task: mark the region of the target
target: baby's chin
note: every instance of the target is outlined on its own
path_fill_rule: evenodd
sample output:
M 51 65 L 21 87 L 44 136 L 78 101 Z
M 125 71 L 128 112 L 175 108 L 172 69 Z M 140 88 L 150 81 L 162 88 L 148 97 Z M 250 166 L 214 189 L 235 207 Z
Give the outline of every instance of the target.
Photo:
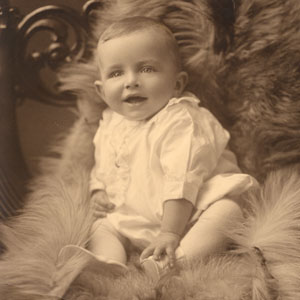
M 156 111 L 152 112 L 148 110 L 139 111 L 137 110 L 135 111 L 133 107 L 132 111 L 127 111 L 120 114 L 126 119 L 132 121 L 134 121 L 141 122 L 150 120 L 157 112 Z
M 126 116 L 124 117 L 131 121 L 144 122 L 146 122 L 152 119 L 152 117 L 153 117 L 161 110 L 150 113 L 134 116 L 130 116 L 126 117 Z

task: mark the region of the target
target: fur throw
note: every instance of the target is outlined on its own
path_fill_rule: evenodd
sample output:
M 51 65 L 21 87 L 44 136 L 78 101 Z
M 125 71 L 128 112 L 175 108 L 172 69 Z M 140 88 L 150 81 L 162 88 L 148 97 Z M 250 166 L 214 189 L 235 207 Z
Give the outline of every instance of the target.
M 300 4 L 298 0 L 191 0 L 105 0 L 100 11 L 96 13 L 91 40 L 91 50 L 95 45 L 95 41 L 107 24 L 121 17 L 136 15 L 144 15 L 160 19 L 169 26 L 177 38 L 185 67 L 191 79 L 189 89 L 200 97 L 203 104 L 211 110 L 229 130 L 232 136 L 231 146 L 237 155 L 241 166 L 245 172 L 250 172 L 263 182 L 259 189 L 250 191 L 245 197 L 248 205 L 245 211 L 246 219 L 242 226 L 224 229 L 225 234 L 235 243 L 234 250 L 213 256 L 204 261 L 195 261 L 185 267 L 178 276 L 168 278 L 161 285 L 153 286 L 134 264 L 135 258 L 133 254 L 128 276 L 115 279 L 105 274 L 95 274 L 84 269 L 86 262 L 82 256 L 60 255 L 62 247 L 70 243 L 85 246 L 89 238 L 89 231 L 93 220 L 88 197 L 88 179 L 93 160 L 93 150 L 92 139 L 104 104 L 94 91 L 93 83 L 97 75 L 93 58 L 67 67 L 62 74 L 64 90 L 71 90 L 77 94 L 79 117 L 71 131 L 59 145 L 60 158 L 45 159 L 43 175 L 33 181 L 23 213 L 0 226 L 0 237 L 7 250 L 0 258 L 0 299 L 20 300 L 55 299 L 49 292 L 73 272 L 78 276 L 67 291 L 63 299 L 123 299 L 150 299 L 261 300 L 266 299 L 298 300 L 300 295 L 300 232 L 299 228 L 300 212 L 300 175 L 299 171 L 300 153 L 300 86 L 299 81 L 300 41 Z
M 219 84 L 225 91 L 224 100 L 231 126 L 229 127 L 232 137 L 231 145 L 238 157 L 242 167 L 247 171 L 255 175 L 259 179 L 263 179 L 270 170 L 298 162 L 300 158 L 300 80 L 300 70 L 299 66 L 300 56 L 300 2 L 296 0 L 252 0 L 248 1 L 244 0 L 237 10 L 236 17 L 234 42 L 231 48 L 225 55 L 224 68 L 219 77 Z
M 300 232 L 299 228 L 300 212 L 300 180 L 299 165 L 292 168 L 283 169 L 270 174 L 264 186 L 259 190 L 249 192 L 247 196 L 248 206 L 245 223 L 239 228 L 228 227 L 225 232 L 236 245 L 234 250 L 210 257 L 207 261 L 194 261 L 185 267 L 178 276 L 170 277 L 160 285 L 154 286 L 139 270 L 134 264 L 130 264 L 130 271 L 127 276 L 115 279 L 107 274 L 91 273 L 88 269 L 81 272 L 66 293 L 63 299 L 73 300 L 86 299 L 128 300 L 135 299 L 160 299 L 231 300 L 251 299 L 255 300 L 270 299 L 297 300 L 300 294 L 299 282 L 300 278 Z M 0 263 L 0 299 L 21 300 L 44 300 L 57 299 L 49 296 L 54 286 L 75 269 L 81 270 L 86 262 L 82 257 L 70 256 L 60 260 L 60 249 L 65 245 L 71 243 L 84 246 L 87 241 L 92 218 L 87 195 L 88 173 L 77 159 L 65 174 L 56 172 L 38 180 L 32 187 L 35 191 L 30 195 L 30 201 L 25 209 L 24 214 L 2 227 L 2 237 L 9 250 L 2 257 Z

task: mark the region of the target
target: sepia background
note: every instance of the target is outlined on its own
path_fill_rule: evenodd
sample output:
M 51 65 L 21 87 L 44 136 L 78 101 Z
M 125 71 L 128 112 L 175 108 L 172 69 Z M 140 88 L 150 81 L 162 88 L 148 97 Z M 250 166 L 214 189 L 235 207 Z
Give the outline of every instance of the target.
M 32 99 L 27 98 L 17 105 L 17 118 L 20 141 L 24 156 L 30 170 L 35 174 L 38 170 L 38 161 L 40 157 L 49 154 L 49 148 L 58 135 L 66 131 L 72 124 L 75 118 L 75 115 L 70 108 L 63 108 L 45 104 Z M 64 5 L 80 11 L 86 0 L 36 0 L 11 0 L 10 3 L 12 7 L 17 7 L 22 16 L 31 12 L 37 8 L 46 5 Z

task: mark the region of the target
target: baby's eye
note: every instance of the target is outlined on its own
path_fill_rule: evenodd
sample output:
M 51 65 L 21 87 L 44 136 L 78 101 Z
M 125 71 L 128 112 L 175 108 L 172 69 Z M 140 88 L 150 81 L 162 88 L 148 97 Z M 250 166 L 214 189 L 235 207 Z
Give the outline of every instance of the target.
M 143 66 L 140 71 L 146 73 L 155 72 L 155 68 L 151 66 Z
M 118 70 L 111 72 L 108 77 L 111 78 L 118 77 L 122 75 L 124 73 L 122 71 Z

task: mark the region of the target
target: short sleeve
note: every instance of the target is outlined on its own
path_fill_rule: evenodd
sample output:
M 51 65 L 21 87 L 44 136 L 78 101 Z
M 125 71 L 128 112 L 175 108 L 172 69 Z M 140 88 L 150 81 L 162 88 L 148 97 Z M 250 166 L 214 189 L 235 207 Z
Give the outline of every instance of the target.
M 209 177 L 217 165 L 218 161 L 228 142 L 229 135 L 226 131 L 213 116 L 210 112 L 205 109 L 195 106 L 186 107 L 179 104 L 175 108 L 171 110 L 164 120 L 165 131 L 165 135 L 162 141 L 160 160 L 164 181 L 163 200 L 183 198 L 195 204 L 199 190 L 204 181 Z

